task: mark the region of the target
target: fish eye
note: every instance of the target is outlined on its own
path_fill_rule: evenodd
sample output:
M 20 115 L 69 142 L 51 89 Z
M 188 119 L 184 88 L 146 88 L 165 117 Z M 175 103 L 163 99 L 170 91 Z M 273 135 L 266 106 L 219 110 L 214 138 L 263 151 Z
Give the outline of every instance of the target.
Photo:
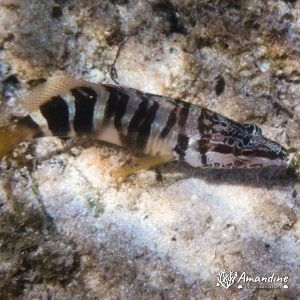
M 256 135 L 260 135 L 261 134 L 261 130 L 260 127 L 257 126 L 257 125 L 249 123 L 245 123 L 243 126 L 243 129 L 247 131 L 248 134 Z
M 243 137 L 243 141 L 244 147 L 251 147 L 253 144 L 252 139 L 248 136 L 244 138 Z
M 243 140 L 242 138 L 238 143 L 239 144 L 237 144 L 240 149 L 245 148 L 249 148 L 253 147 L 253 142 L 250 136 L 248 135 L 244 137 L 243 136 Z

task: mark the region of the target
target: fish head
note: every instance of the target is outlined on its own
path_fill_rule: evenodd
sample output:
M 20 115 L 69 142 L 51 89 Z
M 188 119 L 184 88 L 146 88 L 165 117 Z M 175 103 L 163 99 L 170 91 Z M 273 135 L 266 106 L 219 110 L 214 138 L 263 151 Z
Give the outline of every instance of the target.
M 258 167 L 281 166 L 286 166 L 288 159 L 288 154 L 285 148 L 280 145 L 274 141 L 263 136 L 261 130 L 256 124 L 246 123 L 241 126 L 240 134 L 236 136 L 234 151 L 233 153 L 237 161 L 242 161 L 248 168 Z
M 198 127 L 202 136 L 198 141 L 198 150 L 201 156 L 201 167 L 226 168 L 252 168 L 276 166 L 286 166 L 288 159 L 287 151 L 279 144 L 274 141 L 263 136 L 261 130 L 257 125 L 248 123 L 242 124 L 221 115 L 205 109 L 199 120 Z

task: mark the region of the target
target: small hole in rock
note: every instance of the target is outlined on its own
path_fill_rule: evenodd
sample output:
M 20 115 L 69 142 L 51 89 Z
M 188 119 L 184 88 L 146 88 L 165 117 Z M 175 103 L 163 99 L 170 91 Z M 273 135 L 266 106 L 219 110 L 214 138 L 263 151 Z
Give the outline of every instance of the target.
M 20 83 L 16 75 L 12 75 L 3 80 L 3 87 L 2 94 L 3 98 L 5 101 L 9 101 L 12 97 L 16 96 L 16 89 L 17 91 L 20 87 Z
M 19 81 L 15 75 L 12 75 L 10 76 L 3 81 L 4 84 L 19 85 Z
M 200 49 L 204 47 L 212 47 L 213 44 L 211 40 L 208 38 L 206 38 L 200 37 L 196 39 L 196 44 L 198 49 Z
M 128 3 L 128 0 L 112 0 L 110 1 L 114 4 L 120 5 L 124 5 Z
M 217 81 L 215 87 L 215 91 L 217 96 L 221 95 L 223 92 L 225 88 L 225 81 L 223 77 L 221 76 L 220 75 L 217 79 Z
M 63 5 L 67 4 L 70 0 L 54 0 L 54 2 L 58 5 Z
M 166 1 L 153 4 L 153 11 L 156 13 L 161 17 L 168 21 L 170 26 L 170 33 L 188 34 L 187 33 L 187 31 L 184 26 L 179 17 L 179 15 L 172 3 L 171 1 L 167 0 Z
M 47 79 L 41 78 L 39 79 L 34 79 L 27 81 L 27 83 L 31 88 L 35 87 L 40 84 L 44 83 L 46 80 Z
M 51 17 L 57 19 L 61 17 L 62 17 L 63 14 L 61 8 L 59 6 L 55 6 L 52 8 Z

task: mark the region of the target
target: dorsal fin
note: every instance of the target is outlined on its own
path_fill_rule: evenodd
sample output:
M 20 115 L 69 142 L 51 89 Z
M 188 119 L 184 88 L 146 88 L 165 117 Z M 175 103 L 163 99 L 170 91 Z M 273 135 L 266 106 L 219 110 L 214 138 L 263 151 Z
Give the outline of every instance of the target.
M 82 86 L 92 87 L 96 89 L 100 87 L 95 84 L 82 80 L 77 79 L 70 76 L 66 74 L 58 73 L 60 74 L 55 74 L 44 83 L 41 84 L 36 87 L 24 97 L 23 101 L 23 106 L 26 111 L 31 112 L 39 109 L 39 107 L 50 99 L 56 96 L 66 94 L 71 89 L 78 87 L 84 87 Z

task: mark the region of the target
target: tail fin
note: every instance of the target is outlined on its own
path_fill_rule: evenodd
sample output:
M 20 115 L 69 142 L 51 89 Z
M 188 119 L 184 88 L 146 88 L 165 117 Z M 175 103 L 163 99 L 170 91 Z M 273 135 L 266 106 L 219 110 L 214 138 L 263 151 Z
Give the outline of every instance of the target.
M 32 139 L 37 133 L 37 128 L 35 128 L 30 126 L 26 126 L 25 117 L 15 124 L 2 127 L 0 127 L 0 159 L 1 159 L 16 147 L 19 143 Z

